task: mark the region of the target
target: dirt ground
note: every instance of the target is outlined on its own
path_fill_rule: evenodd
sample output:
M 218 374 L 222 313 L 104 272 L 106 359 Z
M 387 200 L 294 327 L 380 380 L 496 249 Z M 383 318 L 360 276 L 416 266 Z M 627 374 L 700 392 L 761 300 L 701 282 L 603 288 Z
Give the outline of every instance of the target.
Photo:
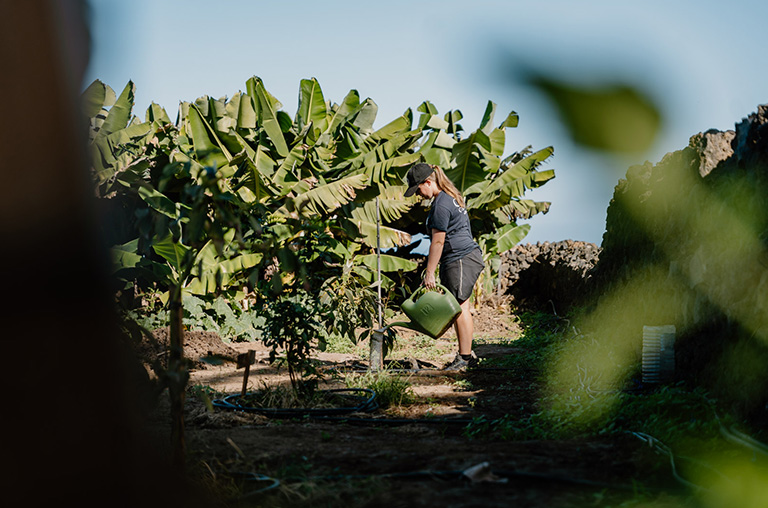
M 439 368 L 455 354 L 455 340 L 451 332 L 436 342 L 437 350 L 446 352 L 432 359 L 407 358 L 408 348 L 396 349 L 390 360 L 402 360 L 401 366 L 419 367 L 398 372 L 410 381 L 417 402 L 403 408 L 327 417 L 280 418 L 207 406 L 193 392 L 202 385 L 223 394 L 237 394 L 243 387 L 245 369 L 238 369 L 231 359 L 248 350 L 255 350 L 256 362 L 249 370 L 248 391 L 266 385 L 288 384 L 287 373 L 268 364 L 268 350 L 259 343 L 224 344 L 214 333 L 186 332 L 185 355 L 193 362 L 186 405 L 185 433 L 190 469 L 221 486 L 238 485 L 238 489 L 221 489 L 217 495 L 223 506 L 367 506 L 374 507 L 449 506 L 453 507 L 492 506 L 638 506 L 651 501 L 657 506 L 681 506 L 681 498 L 672 492 L 677 488 L 659 456 L 639 440 L 629 437 L 558 441 L 490 439 L 482 436 L 470 440 L 463 431 L 474 418 L 522 417 L 536 409 L 536 391 L 531 389 L 531 372 L 480 368 L 462 373 L 448 373 Z M 476 311 L 476 354 L 481 358 L 517 354 L 520 350 L 509 340 L 519 333 L 518 325 L 505 308 L 486 306 Z M 342 375 L 364 371 L 367 361 L 364 344 L 354 353 L 319 353 L 317 359 L 330 374 L 320 388 L 344 388 Z M 164 396 L 154 422 L 160 435 L 170 430 L 170 425 Z M 414 340 L 415 334 L 404 331 L 397 343 Z M 163 354 L 159 349 L 145 348 L 144 358 Z M 160 342 L 166 339 L 162 330 L 157 332 Z

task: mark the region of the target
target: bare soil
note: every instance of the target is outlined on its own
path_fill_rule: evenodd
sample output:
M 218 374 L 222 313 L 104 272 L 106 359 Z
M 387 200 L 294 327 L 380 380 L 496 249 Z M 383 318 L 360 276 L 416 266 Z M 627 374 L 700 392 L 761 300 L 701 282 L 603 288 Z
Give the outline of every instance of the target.
M 455 337 L 450 333 L 435 342 L 438 358 L 409 358 L 408 342 L 416 335 L 404 330 L 390 359 L 406 367 L 418 365 L 420 369 L 404 369 L 399 373 L 410 381 L 417 402 L 407 406 L 333 417 L 275 418 L 256 413 L 208 407 L 194 391 L 206 386 L 220 394 L 236 394 L 242 390 L 245 369 L 238 369 L 233 361 L 239 353 L 255 350 L 256 363 L 250 367 L 247 389 L 288 384 L 287 373 L 268 364 L 268 351 L 260 342 L 225 344 L 216 334 L 186 331 L 185 351 L 191 367 L 185 417 L 185 434 L 189 469 L 211 487 L 222 506 L 365 506 L 376 507 L 449 506 L 453 507 L 492 506 L 630 506 L 646 502 L 661 506 L 682 506 L 665 461 L 644 444 L 630 436 L 551 441 L 533 440 L 504 440 L 488 435 L 469 438 L 464 429 L 474 418 L 521 418 L 537 409 L 535 371 L 480 368 L 460 373 L 445 372 L 440 368 L 455 355 Z M 476 353 L 481 359 L 520 353 L 512 340 L 520 331 L 508 309 L 487 305 L 475 311 Z M 320 389 L 344 387 L 343 376 L 367 368 L 366 344 L 351 353 L 317 353 L 317 361 L 328 374 Z M 170 421 L 166 395 L 161 398 L 152 424 L 163 442 L 170 443 Z M 145 344 L 141 353 L 146 362 L 161 358 L 168 331 L 157 330 L 158 344 Z

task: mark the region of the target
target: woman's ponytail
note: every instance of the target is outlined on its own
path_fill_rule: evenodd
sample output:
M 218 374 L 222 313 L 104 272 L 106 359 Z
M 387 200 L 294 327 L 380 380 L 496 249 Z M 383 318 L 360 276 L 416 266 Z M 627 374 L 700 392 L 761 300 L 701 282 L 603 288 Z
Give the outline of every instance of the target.
M 428 178 L 430 179 L 434 178 L 439 188 L 444 191 L 449 195 L 464 209 L 465 205 L 462 195 L 456 187 L 439 166 L 435 165 L 429 165 L 435 172 Z

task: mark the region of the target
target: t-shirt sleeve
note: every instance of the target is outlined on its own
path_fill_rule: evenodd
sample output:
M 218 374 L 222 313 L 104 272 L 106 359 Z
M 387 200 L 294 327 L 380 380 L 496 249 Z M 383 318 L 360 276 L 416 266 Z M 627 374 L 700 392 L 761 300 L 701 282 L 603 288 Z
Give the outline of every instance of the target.
M 431 220 L 429 226 L 440 231 L 447 232 L 449 224 L 450 215 L 450 211 L 443 206 L 436 206 L 433 210 Z

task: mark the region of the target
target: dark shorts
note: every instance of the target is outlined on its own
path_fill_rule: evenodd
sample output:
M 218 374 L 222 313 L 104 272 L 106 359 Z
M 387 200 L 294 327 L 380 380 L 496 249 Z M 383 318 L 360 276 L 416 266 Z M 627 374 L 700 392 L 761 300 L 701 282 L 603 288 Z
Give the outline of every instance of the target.
M 445 265 L 440 265 L 440 282 L 444 286 L 454 295 L 460 304 L 467 300 L 472 294 L 475 282 L 476 282 L 484 267 L 481 249 L 476 249 L 471 252 L 460 259 Z

